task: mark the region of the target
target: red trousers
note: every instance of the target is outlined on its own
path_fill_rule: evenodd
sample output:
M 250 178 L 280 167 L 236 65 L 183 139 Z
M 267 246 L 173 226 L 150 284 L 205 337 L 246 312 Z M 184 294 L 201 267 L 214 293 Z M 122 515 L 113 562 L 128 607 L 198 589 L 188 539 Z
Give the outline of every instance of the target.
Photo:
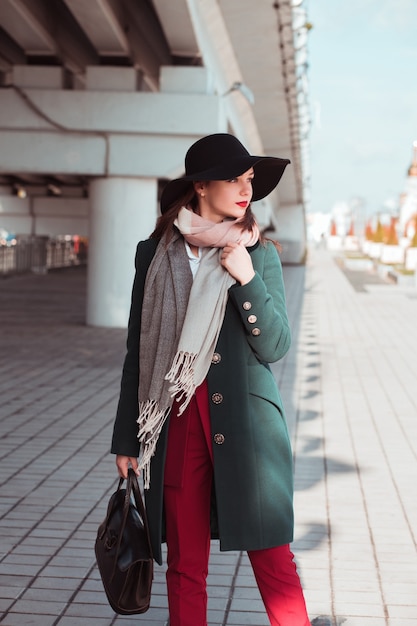
M 165 470 L 164 500 L 166 520 L 167 558 L 167 584 L 170 626 L 207 626 L 207 597 L 206 584 L 210 547 L 210 506 L 213 475 L 213 463 L 207 389 L 204 382 L 197 390 L 189 406 L 182 416 L 178 417 L 174 405 L 169 428 L 167 456 Z M 303 593 L 289 544 L 268 549 L 248 552 L 259 590 L 272 626 L 309 626 Z

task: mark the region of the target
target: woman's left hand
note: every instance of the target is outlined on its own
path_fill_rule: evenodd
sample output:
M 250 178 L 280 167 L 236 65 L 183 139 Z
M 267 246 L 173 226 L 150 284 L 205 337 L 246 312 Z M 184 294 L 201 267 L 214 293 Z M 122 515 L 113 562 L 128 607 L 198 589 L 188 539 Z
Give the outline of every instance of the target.
M 251 258 L 246 248 L 243 243 L 232 242 L 228 242 L 222 251 L 220 259 L 221 260 L 221 264 L 229 273 L 229 274 L 243 285 L 249 282 L 255 275 Z

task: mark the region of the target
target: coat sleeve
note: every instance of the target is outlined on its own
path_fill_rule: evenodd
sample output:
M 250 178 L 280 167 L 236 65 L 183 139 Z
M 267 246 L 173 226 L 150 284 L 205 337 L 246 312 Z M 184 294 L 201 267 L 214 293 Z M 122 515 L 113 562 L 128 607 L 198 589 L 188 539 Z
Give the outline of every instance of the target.
M 123 367 L 119 399 L 113 433 L 111 448 L 111 453 L 135 457 L 139 455 L 139 442 L 137 438 L 138 430 L 137 422 L 138 414 L 139 353 L 139 344 L 141 325 L 141 316 L 145 281 L 147 271 L 156 249 L 158 241 L 153 239 L 138 243 L 136 252 L 135 263 L 136 271 L 132 291 L 131 305 L 128 325 L 127 348 Z
M 253 259 L 254 263 L 255 275 L 251 281 L 244 285 L 235 284 L 230 288 L 229 293 L 230 298 L 237 310 L 246 332 L 247 341 L 259 360 L 269 363 L 277 361 L 285 355 L 290 347 L 291 339 L 290 327 L 287 314 L 285 294 L 281 262 L 277 250 L 269 241 L 264 249 L 263 262 L 257 261 L 255 254 Z

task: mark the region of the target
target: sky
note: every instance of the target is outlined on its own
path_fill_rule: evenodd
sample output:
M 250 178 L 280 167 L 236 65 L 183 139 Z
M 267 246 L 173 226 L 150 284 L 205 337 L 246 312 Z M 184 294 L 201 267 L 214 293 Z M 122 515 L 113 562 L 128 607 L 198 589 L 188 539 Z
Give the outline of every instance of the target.
M 310 133 L 310 170 L 311 174 L 309 212 L 331 212 L 336 204 L 345 203 L 360 205 L 365 218 L 398 207 L 399 194 L 404 191 L 408 170 L 413 154 L 413 141 L 417 140 L 417 0 L 304 0 L 308 18 L 314 27 L 309 31 L 308 52 L 308 71 L 312 125 Z

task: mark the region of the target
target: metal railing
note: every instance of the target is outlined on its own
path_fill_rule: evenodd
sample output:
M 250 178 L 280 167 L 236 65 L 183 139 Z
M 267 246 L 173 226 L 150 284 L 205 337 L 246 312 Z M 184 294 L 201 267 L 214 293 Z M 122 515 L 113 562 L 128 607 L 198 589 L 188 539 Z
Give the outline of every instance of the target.
M 4 276 L 9 274 L 26 272 L 45 273 L 50 269 L 87 264 L 87 241 L 78 237 L 63 236 L 54 238 L 39 236 L 29 236 L 27 237 L 18 237 L 13 245 L 0 245 L 0 275 Z

